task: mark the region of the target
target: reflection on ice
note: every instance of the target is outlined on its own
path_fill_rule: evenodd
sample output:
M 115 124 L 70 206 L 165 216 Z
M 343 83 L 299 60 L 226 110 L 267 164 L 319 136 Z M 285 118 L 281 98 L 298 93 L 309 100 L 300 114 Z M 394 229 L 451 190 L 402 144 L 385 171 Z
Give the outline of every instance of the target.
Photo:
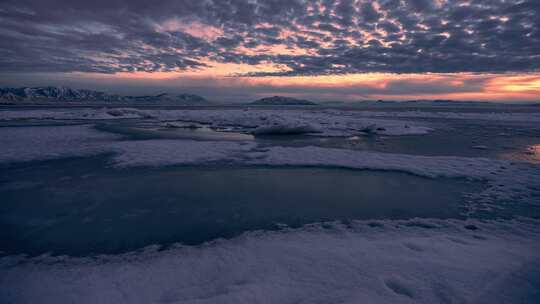
M 525 148 L 524 150 L 507 153 L 502 153 L 502 157 L 507 159 L 519 161 L 528 162 L 536 164 L 540 164 L 540 144 L 536 145 L 531 145 Z
M 297 226 L 320 221 L 386 218 L 403 219 L 418 217 L 445 218 L 459 218 L 465 207 L 462 203 L 464 193 L 482 189 L 484 184 L 460 179 L 429 179 L 396 172 L 377 172 L 313 168 L 210 167 L 194 167 L 110 170 L 104 167 L 105 157 L 83 160 L 79 159 L 44 162 L 38 169 L 28 166 L 6 169 L 6 175 L 0 181 L 0 196 L 5 198 L 0 216 L 4 229 L 0 230 L 0 237 L 4 242 L 2 250 L 8 254 L 20 253 L 37 254 L 46 253 L 84 255 L 91 253 L 119 253 L 153 244 L 168 244 L 176 242 L 187 244 L 198 244 L 218 238 L 231 237 L 246 231 L 261 229 L 276 229 L 279 224 Z

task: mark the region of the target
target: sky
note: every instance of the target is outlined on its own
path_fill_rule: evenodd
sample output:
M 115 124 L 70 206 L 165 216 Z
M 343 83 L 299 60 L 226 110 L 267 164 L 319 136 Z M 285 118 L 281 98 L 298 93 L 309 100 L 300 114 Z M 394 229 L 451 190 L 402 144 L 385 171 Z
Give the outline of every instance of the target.
M 379 0 L 375 1 L 357 0 L 163 0 L 0 0 L 0 86 L 9 87 L 56 85 L 98 90 L 121 94 L 194 93 L 216 101 L 245 101 L 268 95 L 282 95 L 322 101 L 437 99 L 496 101 L 540 101 L 540 0 Z

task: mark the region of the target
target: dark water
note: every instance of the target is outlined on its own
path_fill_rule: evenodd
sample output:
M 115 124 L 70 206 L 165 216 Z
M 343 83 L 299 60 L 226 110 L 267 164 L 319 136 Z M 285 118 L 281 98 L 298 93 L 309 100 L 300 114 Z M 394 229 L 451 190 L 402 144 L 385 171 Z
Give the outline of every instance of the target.
M 157 169 L 108 169 L 105 157 L 60 160 L 7 166 L 1 167 L 0 182 L 0 247 L 4 254 L 25 253 L 34 255 L 49 252 L 56 254 L 85 255 L 93 253 L 120 253 L 153 244 L 165 245 L 174 243 L 197 244 L 217 238 L 229 238 L 248 230 L 277 229 L 282 223 L 294 227 L 309 223 L 332 220 L 373 219 L 402 219 L 414 217 L 460 218 L 463 192 L 478 191 L 481 185 L 457 179 L 429 179 L 395 172 L 362 171 L 316 168 L 213 167 L 176 167 Z

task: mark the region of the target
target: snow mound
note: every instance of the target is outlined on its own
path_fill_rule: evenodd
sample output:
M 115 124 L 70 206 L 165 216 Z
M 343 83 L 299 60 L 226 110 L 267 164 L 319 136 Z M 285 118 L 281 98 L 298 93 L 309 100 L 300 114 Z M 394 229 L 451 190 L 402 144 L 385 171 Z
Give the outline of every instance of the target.
M 43 256 L 34 258 L 15 256 L 0 258 L 0 297 L 7 303 L 197 303 L 511 303 L 533 303 L 538 281 L 540 242 L 540 224 L 536 221 L 498 221 L 418 220 L 404 221 L 361 221 L 344 224 L 309 225 L 300 229 L 275 232 L 252 232 L 231 240 L 220 240 L 197 247 L 178 246 L 162 251 L 156 246 L 140 251 L 117 255 L 80 258 Z

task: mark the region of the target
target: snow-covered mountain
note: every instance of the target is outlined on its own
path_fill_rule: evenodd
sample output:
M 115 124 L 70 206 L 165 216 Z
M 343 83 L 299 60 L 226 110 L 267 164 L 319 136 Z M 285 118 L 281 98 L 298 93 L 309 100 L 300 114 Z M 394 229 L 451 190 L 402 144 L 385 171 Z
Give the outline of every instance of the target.
M 0 88 L 0 101 L 7 102 L 34 101 L 32 102 L 46 101 L 105 101 L 109 102 L 114 101 L 124 101 L 124 97 L 117 95 L 113 95 L 97 91 L 73 89 L 65 87 L 25 87 L 21 88 Z
M 175 95 L 164 93 L 164 94 L 145 96 L 125 96 L 97 91 L 80 89 L 75 89 L 64 87 L 50 87 L 34 87 L 12 88 L 0 88 L 0 102 L 6 103 L 27 102 L 153 102 L 176 102 L 184 104 L 203 104 L 207 102 L 203 97 L 192 94 L 183 94 Z
M 259 99 L 251 103 L 253 105 L 316 105 L 316 103 L 306 100 L 293 98 L 289 97 L 279 96 L 274 96 L 272 97 L 268 97 Z

